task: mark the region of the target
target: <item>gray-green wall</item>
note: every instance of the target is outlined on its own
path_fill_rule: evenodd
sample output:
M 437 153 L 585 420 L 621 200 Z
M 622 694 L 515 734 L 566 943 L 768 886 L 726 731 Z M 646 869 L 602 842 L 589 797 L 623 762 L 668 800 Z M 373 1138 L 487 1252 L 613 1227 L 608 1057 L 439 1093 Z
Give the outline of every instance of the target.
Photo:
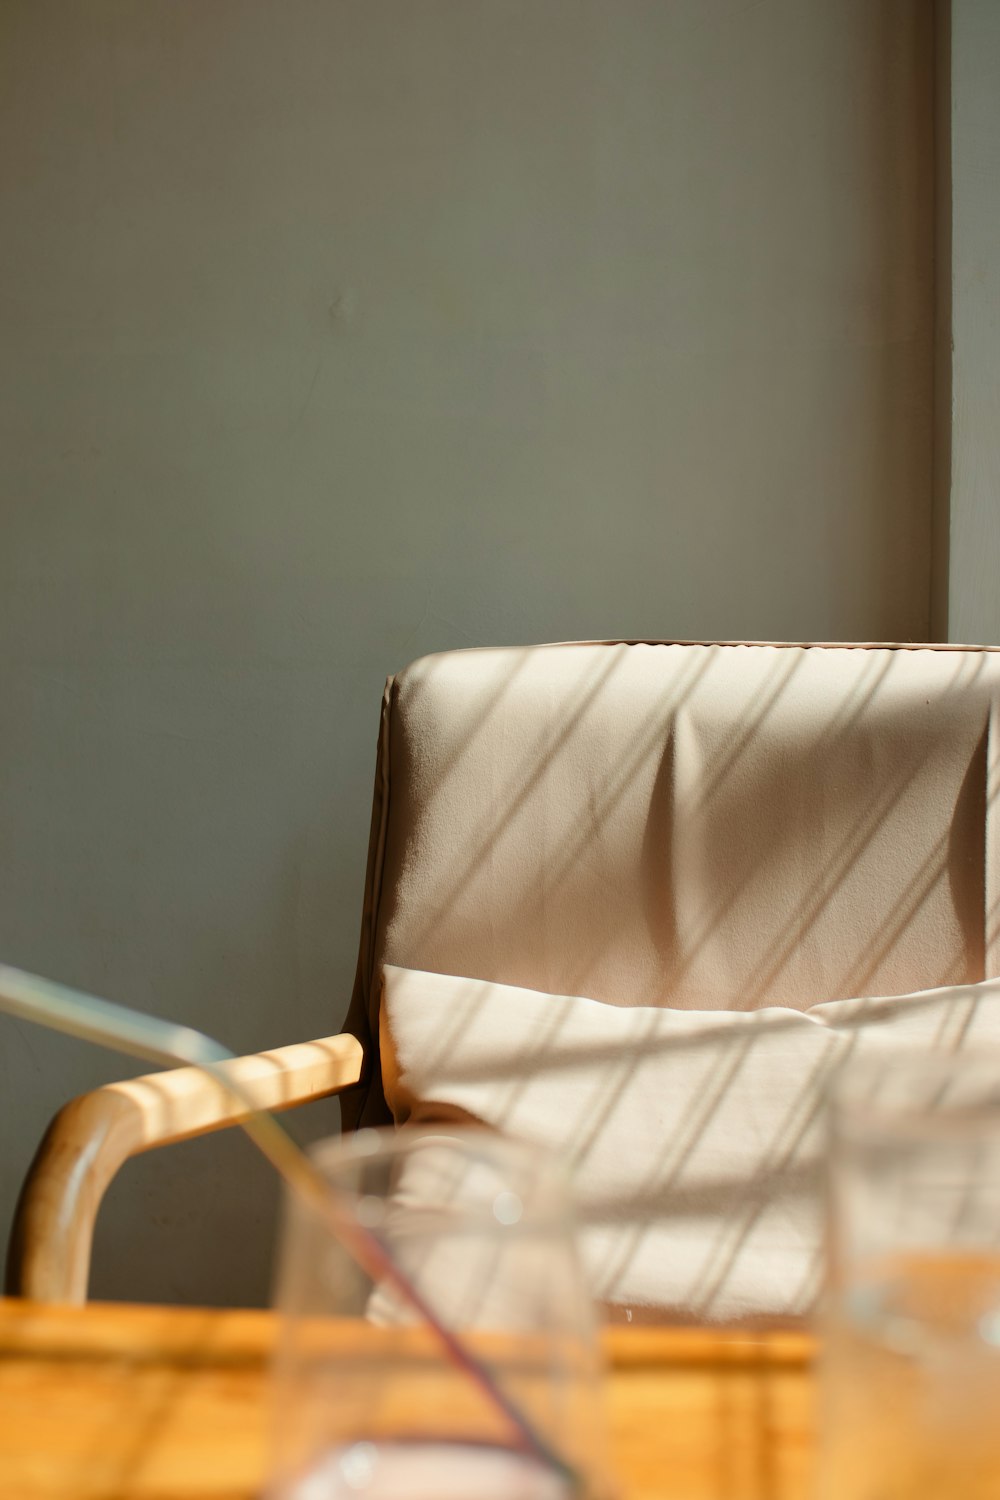
M 444 647 L 582 637 L 923 638 L 928 632 L 931 403 L 931 11 L 915 0 L 308 0 L 4 0 L 0 7 L 0 425 L 0 958 L 210 1029 L 240 1051 L 336 1030 L 353 976 L 381 684 L 411 657 Z M 216 1138 L 131 1164 L 106 1202 L 93 1285 L 100 1295 L 242 1302 L 265 1297 L 273 1187 L 242 1140 Z M 0 1019 L 0 1235 L 35 1141 L 65 1097 L 132 1070 L 110 1056 Z M 314 1106 L 301 1130 L 322 1132 L 337 1112 Z

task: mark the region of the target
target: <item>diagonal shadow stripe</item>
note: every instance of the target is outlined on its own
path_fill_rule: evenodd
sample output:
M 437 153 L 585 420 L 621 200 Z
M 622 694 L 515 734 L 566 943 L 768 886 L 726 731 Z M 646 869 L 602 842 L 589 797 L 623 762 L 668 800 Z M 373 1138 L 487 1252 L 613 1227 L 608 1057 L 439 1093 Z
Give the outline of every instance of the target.
M 918 776 L 923 760 L 917 759 L 884 789 L 878 789 L 831 852 L 825 868 L 819 870 L 802 895 L 797 907 L 788 916 L 788 933 L 781 947 L 766 958 L 766 965 L 746 977 L 746 998 L 739 1008 L 752 1008 L 767 993 L 804 938 L 842 887 L 864 848 L 868 846 Z M 734 887 L 705 920 L 700 933 L 686 951 L 683 963 L 668 976 L 667 983 L 672 989 L 710 939 L 721 921 L 732 909 L 746 885 L 749 876 Z M 884 678 L 886 668 L 862 699 L 843 715 L 834 732 L 823 735 L 824 757 L 829 757 L 872 702 Z M 958 675 L 941 696 L 947 698 L 972 686 L 979 669 L 978 665 L 971 682 L 960 682 L 964 663 L 960 662 Z M 763 865 L 758 865 L 753 874 L 759 874 Z
M 430 908 L 424 921 L 408 938 L 412 952 L 421 952 L 436 929 L 448 920 L 456 897 L 469 883 L 486 860 L 507 827 L 544 775 L 546 768 L 569 738 L 622 660 L 621 652 L 627 647 L 612 648 L 609 660 L 591 669 L 592 682 L 583 681 L 576 704 L 571 708 L 566 720 L 555 733 L 543 733 L 537 756 L 524 781 L 509 797 L 502 808 L 493 816 L 483 836 L 456 872 L 451 885 L 437 896 Z

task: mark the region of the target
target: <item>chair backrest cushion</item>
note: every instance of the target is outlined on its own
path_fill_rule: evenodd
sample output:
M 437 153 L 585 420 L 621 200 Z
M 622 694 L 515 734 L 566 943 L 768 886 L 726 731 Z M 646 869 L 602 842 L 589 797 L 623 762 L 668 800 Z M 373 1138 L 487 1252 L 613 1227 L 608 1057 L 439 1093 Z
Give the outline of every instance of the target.
M 632 1007 L 735 1012 L 767 1005 L 795 1009 L 864 994 L 894 995 L 998 975 L 999 848 L 996 810 L 1000 653 L 984 648 L 945 648 L 604 642 L 447 653 L 422 659 L 389 681 L 384 701 L 362 945 L 349 1025 L 375 1057 L 382 967 L 391 964 Z M 389 1118 L 375 1066 L 366 1093 L 344 1108 L 348 1125 Z

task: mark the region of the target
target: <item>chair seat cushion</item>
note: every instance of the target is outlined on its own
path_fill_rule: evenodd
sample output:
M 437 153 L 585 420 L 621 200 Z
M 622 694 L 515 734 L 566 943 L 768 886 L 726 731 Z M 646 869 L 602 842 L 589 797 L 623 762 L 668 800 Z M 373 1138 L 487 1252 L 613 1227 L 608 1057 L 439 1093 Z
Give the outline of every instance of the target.
M 617 1007 L 588 999 L 385 965 L 380 1018 L 383 1086 L 396 1123 L 469 1117 L 565 1154 L 574 1170 L 585 1266 L 596 1298 L 636 1320 L 728 1321 L 801 1318 L 814 1304 L 822 1270 L 821 1165 L 823 1146 L 822 1101 L 833 1072 L 848 1055 L 903 1048 L 947 1050 L 1000 1041 L 1000 979 L 899 996 L 831 1001 L 800 1011 L 778 1006 L 742 1012 Z

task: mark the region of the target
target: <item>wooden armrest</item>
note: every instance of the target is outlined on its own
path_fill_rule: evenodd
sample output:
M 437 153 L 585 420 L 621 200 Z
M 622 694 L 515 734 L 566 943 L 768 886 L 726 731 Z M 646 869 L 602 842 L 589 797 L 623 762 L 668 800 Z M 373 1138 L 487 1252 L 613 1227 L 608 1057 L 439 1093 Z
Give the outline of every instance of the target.
M 182 1067 L 111 1084 L 72 1100 L 54 1117 L 38 1149 L 21 1192 L 12 1228 L 7 1275 L 8 1291 L 43 1301 L 81 1303 L 86 1299 L 94 1224 L 103 1194 L 122 1163 L 135 1154 L 235 1124 L 247 1116 L 247 1108 L 214 1077 L 194 1067 Z M 221 1065 L 221 1069 L 250 1093 L 258 1108 L 277 1111 L 336 1093 L 361 1081 L 362 1047 L 355 1037 L 344 1034 L 241 1057 Z

